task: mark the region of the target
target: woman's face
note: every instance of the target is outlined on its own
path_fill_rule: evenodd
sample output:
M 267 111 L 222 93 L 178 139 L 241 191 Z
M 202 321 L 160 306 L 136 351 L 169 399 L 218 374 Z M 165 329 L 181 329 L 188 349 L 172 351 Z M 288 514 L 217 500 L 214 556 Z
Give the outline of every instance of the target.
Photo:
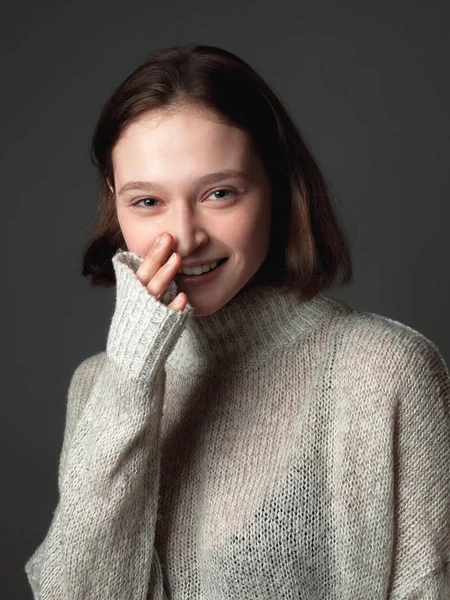
M 207 316 L 220 309 L 245 286 L 263 263 L 269 248 L 272 193 L 269 179 L 261 159 L 255 150 L 248 134 L 237 128 L 218 122 L 213 113 L 189 106 L 175 111 L 152 111 L 127 126 L 114 148 L 112 155 L 118 221 L 128 250 L 144 258 L 158 236 L 163 232 L 170 232 L 174 238 L 173 249 L 181 255 L 183 265 L 198 261 L 209 263 L 218 258 L 228 258 L 210 282 L 177 283 L 178 289 L 186 293 L 190 304 L 195 308 L 194 316 Z

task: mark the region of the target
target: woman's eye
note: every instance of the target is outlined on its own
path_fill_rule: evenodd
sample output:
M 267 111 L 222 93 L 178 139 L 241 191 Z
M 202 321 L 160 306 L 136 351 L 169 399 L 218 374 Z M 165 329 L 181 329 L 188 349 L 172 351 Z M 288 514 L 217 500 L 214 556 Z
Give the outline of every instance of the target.
M 160 202 L 153 198 L 143 198 L 132 205 L 140 209 L 155 208 L 154 206 L 148 206 L 150 205 L 145 206 L 140 203 L 145 202 Z
M 211 195 L 225 192 L 227 194 L 236 194 L 233 191 L 224 189 L 221 189 L 214 191 Z M 228 199 L 229 195 L 225 197 L 217 198 L 218 197 L 214 198 L 220 200 Z
M 156 205 L 150 205 L 149 202 L 155 203 L 159 203 L 159 201 L 153 198 L 146 198 L 139 200 L 132 205 L 139 209 L 153 209 L 157 207 Z M 219 189 L 211 193 L 209 197 L 217 194 L 221 194 L 221 197 L 216 197 L 212 199 L 219 200 L 227 200 L 230 195 L 236 195 L 235 191 L 223 189 Z M 222 194 L 226 194 L 225 196 Z

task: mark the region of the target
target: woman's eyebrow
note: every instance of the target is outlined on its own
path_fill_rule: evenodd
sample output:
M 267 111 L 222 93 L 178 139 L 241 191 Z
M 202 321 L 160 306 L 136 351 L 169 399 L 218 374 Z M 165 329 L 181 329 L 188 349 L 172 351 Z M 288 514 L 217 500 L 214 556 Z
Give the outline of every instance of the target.
M 232 170 L 224 170 L 226 171 L 221 171 L 204 175 L 198 179 L 198 184 L 206 184 L 211 183 L 232 177 L 244 179 L 246 181 L 250 181 L 248 174 L 242 171 Z M 118 193 L 119 196 L 128 191 L 133 190 L 149 191 L 152 189 L 158 189 L 163 190 L 164 186 L 156 182 L 146 181 L 130 181 L 123 185 L 120 189 Z

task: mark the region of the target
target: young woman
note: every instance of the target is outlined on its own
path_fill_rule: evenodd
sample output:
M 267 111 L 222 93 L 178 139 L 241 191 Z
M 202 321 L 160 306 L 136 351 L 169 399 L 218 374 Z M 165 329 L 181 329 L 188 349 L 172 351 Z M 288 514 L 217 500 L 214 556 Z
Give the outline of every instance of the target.
M 104 352 L 85 359 L 75 370 L 69 385 L 66 424 L 59 471 L 59 502 L 46 537 L 24 567 L 35 597 L 43 600 L 246 599 L 450 599 L 450 375 L 441 355 L 432 341 L 403 324 L 372 313 L 361 312 L 324 293 L 339 275 L 343 285 L 353 278 L 350 253 L 321 172 L 290 117 L 268 85 L 245 62 L 218 47 L 188 46 L 158 52 L 127 78 L 106 103 L 93 138 L 93 154 L 102 182 L 100 221 L 84 255 L 83 272 L 96 285 L 116 286 L 116 303 Z

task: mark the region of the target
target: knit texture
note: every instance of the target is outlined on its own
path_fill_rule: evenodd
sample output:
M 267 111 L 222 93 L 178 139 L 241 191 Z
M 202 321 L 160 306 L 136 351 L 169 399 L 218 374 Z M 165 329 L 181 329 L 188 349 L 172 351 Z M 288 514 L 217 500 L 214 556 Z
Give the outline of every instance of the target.
M 116 302 L 105 351 L 85 359 L 73 372 L 68 391 L 66 423 L 59 467 L 59 501 L 46 536 L 24 567 L 36 600 L 251 600 L 255 599 L 354 600 L 450 600 L 450 375 L 437 346 L 420 333 L 386 317 L 353 309 L 345 303 L 322 293 L 305 303 L 293 293 L 268 285 L 247 286 L 215 314 L 198 318 L 190 304 L 180 313 L 167 307 L 177 290 L 171 287 L 161 301 L 152 297 L 134 274 L 142 259 L 132 253 L 119 251 L 112 259 L 117 279 Z

